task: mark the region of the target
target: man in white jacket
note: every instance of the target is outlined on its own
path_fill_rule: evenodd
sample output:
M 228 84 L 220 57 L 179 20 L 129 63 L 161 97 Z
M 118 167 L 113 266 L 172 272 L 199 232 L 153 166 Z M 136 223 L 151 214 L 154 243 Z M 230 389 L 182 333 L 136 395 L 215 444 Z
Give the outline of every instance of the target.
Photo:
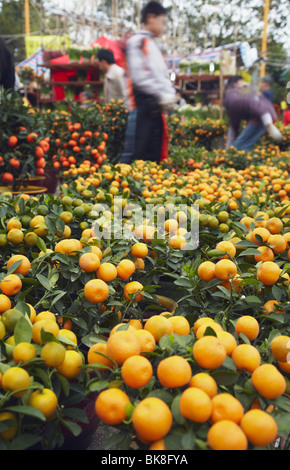
M 143 29 L 131 36 L 127 42 L 126 53 L 128 80 L 128 103 L 135 116 L 135 123 L 129 123 L 135 126 L 134 148 L 132 159 L 149 160 L 159 162 L 161 157 L 164 128 L 164 118 L 163 113 L 172 110 L 175 106 L 177 101 L 175 89 L 169 78 L 169 73 L 161 51 L 156 39 L 162 35 L 166 25 L 167 11 L 159 2 L 151 1 L 143 8 L 142 17 Z

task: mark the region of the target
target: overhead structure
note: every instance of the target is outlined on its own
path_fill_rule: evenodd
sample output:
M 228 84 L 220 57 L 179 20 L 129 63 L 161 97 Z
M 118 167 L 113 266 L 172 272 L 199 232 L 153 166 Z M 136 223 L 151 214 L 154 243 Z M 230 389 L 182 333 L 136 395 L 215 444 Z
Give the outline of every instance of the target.
M 31 32 L 30 27 L 30 9 L 29 0 L 25 0 L 24 9 L 26 10 L 24 11 L 25 17 L 25 33 L 28 37 L 29 36 Z
M 267 35 L 268 19 L 270 7 L 270 0 L 265 0 L 264 11 L 264 23 L 262 40 L 261 45 L 261 55 L 264 59 L 266 58 L 267 50 Z M 263 61 L 261 67 L 260 73 L 260 77 L 262 77 L 265 75 L 266 65 L 265 61 Z

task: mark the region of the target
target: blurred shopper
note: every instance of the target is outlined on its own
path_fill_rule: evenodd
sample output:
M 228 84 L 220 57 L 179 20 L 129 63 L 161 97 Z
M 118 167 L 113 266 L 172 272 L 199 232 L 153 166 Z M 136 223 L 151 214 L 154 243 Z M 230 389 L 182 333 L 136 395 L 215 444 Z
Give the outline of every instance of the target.
M 260 137 L 262 137 L 265 133 L 269 133 L 274 140 L 279 141 L 282 139 L 282 135 L 274 124 L 277 119 L 276 113 L 272 103 L 262 95 L 254 95 L 244 90 L 243 84 L 243 80 L 241 76 L 235 76 L 230 78 L 225 91 L 224 102 L 224 106 L 228 114 L 230 122 L 228 137 L 227 147 L 232 146 L 239 150 L 243 150 L 247 152 L 251 151 L 254 146 Z M 240 128 L 242 121 L 246 121 L 247 124 L 240 134 Z
M 273 81 L 271 77 L 267 75 L 266 75 L 260 79 L 259 86 L 260 93 L 272 103 L 274 103 L 274 94 L 271 87 L 272 87 L 272 85 Z
M 129 147 L 125 145 L 124 153 L 119 161 L 128 163 L 134 159 L 158 161 L 166 155 L 167 141 L 167 133 L 165 113 L 173 109 L 177 102 L 175 89 L 169 78 L 169 73 L 161 51 L 156 39 L 162 35 L 166 25 L 167 11 L 159 2 L 151 1 L 143 9 L 141 18 L 143 29 L 131 36 L 128 40 L 126 46 L 126 55 L 128 78 L 128 104 L 131 111 L 128 124 L 127 133 Z
M 15 74 L 14 61 L 12 55 L 6 45 L 3 39 L 0 36 L 0 88 L 2 87 L 6 90 L 15 91 Z
M 99 63 L 99 67 L 100 71 L 104 73 L 104 97 L 106 102 L 113 100 L 125 100 L 126 96 L 125 87 L 125 83 L 124 70 L 115 63 L 114 55 L 112 51 L 108 49 L 100 49 L 97 54 L 97 56 Z
M 186 106 L 187 103 L 181 91 L 179 90 L 176 91 L 177 101 L 178 107 L 181 108 L 185 106 Z
M 287 107 L 284 111 L 283 116 L 283 122 L 284 126 L 286 126 L 290 125 L 290 102 L 289 104 L 288 102 Z

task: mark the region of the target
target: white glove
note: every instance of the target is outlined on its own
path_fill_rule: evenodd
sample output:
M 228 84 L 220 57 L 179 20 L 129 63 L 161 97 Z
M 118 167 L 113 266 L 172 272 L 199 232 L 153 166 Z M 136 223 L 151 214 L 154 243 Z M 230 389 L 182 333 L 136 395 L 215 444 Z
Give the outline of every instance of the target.
M 267 129 L 268 132 L 275 141 L 281 141 L 283 138 L 283 136 L 276 126 L 274 124 L 270 124 Z
M 159 99 L 159 103 L 164 110 L 173 110 L 177 102 L 177 98 L 175 94 L 162 94 Z

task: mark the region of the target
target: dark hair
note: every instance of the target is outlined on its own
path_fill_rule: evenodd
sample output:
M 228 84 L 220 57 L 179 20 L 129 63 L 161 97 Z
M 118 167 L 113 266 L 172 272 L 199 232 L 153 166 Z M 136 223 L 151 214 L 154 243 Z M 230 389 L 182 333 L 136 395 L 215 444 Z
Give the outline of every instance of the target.
M 157 1 L 150 1 L 143 9 L 141 15 L 141 22 L 144 24 L 146 24 L 148 15 L 151 14 L 156 16 L 167 15 L 167 10 Z
M 235 75 L 235 76 L 230 77 L 226 85 L 226 87 L 227 89 L 233 87 L 238 81 L 243 80 L 243 77 L 239 75 Z
M 272 77 L 268 75 L 263 76 L 260 80 L 260 81 L 269 84 L 267 85 L 272 85 L 273 81 Z
M 97 54 L 97 57 L 99 61 L 104 60 L 109 64 L 114 64 L 115 62 L 115 60 L 114 55 L 112 51 L 108 49 L 100 49 Z

